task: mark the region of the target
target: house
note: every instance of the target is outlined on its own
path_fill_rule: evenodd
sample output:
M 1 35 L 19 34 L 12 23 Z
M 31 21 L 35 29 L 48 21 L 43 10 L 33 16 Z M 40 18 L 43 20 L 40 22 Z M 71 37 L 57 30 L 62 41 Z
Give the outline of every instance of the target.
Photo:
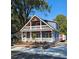
M 42 19 L 37 16 L 33 16 L 23 27 L 20 31 L 21 33 L 21 38 L 23 42 L 27 42 L 25 41 L 31 42 L 29 41 L 35 42 L 35 41 L 39 42 L 43 41 L 42 42 L 46 41 L 47 42 L 53 42 L 57 40 L 59 35 L 59 33 L 55 31 L 58 30 L 58 24 L 57 23 L 53 21 L 49 21 L 45 20 Z

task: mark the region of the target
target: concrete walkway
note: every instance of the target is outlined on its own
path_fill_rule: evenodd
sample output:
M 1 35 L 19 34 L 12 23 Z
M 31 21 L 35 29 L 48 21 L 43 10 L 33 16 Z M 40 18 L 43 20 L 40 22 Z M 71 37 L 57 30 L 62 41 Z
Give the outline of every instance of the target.
M 63 42 L 58 42 L 54 45 L 57 46 L 62 46 L 66 45 L 67 47 L 67 41 Z

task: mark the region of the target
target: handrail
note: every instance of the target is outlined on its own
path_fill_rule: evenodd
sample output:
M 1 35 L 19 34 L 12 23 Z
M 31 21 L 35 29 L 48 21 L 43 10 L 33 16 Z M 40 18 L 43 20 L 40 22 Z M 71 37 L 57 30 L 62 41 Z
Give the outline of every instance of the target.
M 31 26 L 31 28 L 40 28 L 40 27 L 39 25 L 35 26 Z M 49 28 L 47 25 L 44 25 L 40 26 L 43 28 Z M 30 29 L 30 26 L 26 26 L 25 29 Z

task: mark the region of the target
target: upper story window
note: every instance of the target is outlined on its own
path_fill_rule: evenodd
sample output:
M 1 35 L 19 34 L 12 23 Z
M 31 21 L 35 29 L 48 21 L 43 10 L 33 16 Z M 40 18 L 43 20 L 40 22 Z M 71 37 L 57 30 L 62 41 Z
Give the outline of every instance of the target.
M 40 25 L 40 21 L 32 21 L 32 26 Z

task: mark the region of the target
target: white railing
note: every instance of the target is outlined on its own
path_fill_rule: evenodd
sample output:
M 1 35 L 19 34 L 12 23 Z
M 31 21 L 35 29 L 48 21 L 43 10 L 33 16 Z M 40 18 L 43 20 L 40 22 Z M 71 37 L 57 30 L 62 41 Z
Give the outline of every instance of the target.
M 49 28 L 47 25 L 42 25 L 42 29 Z
M 49 42 L 53 42 L 55 40 L 52 38 L 44 38 L 40 39 L 42 38 L 37 38 L 33 39 L 32 37 L 32 39 L 28 38 L 24 38 L 24 41 L 31 41 L 35 42 L 33 41 L 41 42 L 39 41 L 44 42 L 44 41 Z
M 31 26 L 31 29 L 40 29 L 40 26 Z
M 42 29 L 42 30 L 46 29 L 47 30 L 51 29 L 46 25 L 40 25 L 42 26 L 36 25 L 38 26 L 33 26 L 29 27 L 31 26 L 27 26 L 23 29 L 26 31 L 33 31 L 37 30 L 38 31 Z

